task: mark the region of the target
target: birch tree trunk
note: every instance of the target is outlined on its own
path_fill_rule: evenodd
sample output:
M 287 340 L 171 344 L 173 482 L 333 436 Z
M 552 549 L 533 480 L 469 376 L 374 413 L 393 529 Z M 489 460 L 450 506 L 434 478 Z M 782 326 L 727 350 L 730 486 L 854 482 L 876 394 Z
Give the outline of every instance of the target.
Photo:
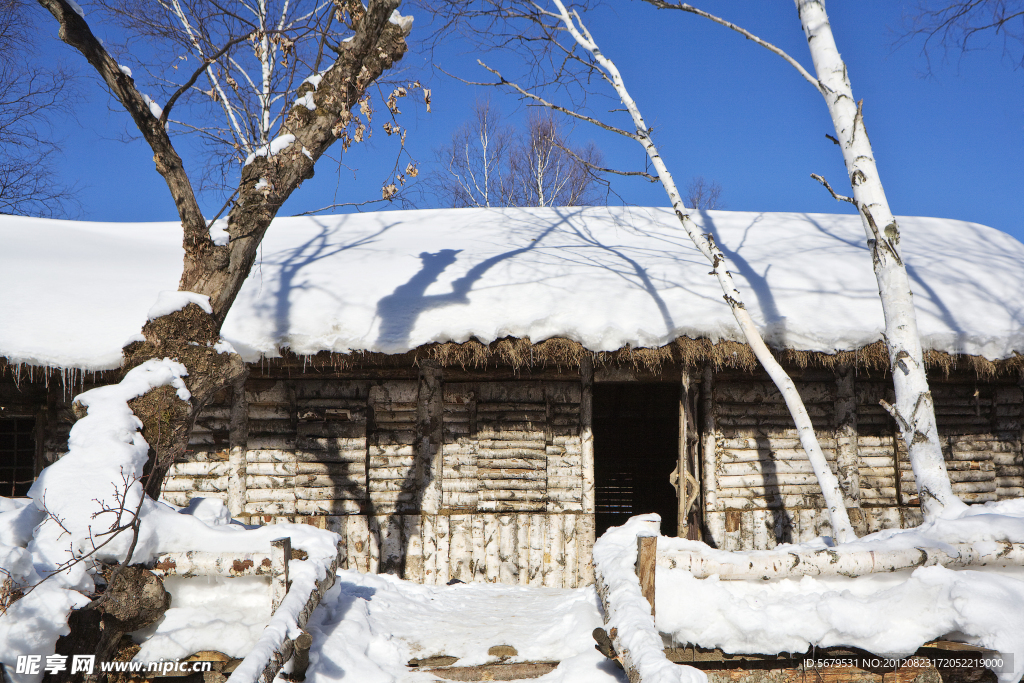
M 807 39 L 819 84 L 833 122 L 853 189 L 853 202 L 858 209 L 867 237 L 885 319 L 885 337 L 896 395 L 896 406 L 885 406 L 896 421 L 908 449 L 925 520 L 933 519 L 947 507 L 963 507 L 953 492 L 940 446 L 932 396 L 928 386 L 909 279 L 901 254 L 899 228 L 890 210 L 878 173 L 864 124 L 861 104 L 854 100 L 846 66 L 838 52 L 825 9 L 823 0 L 795 0 L 801 23 Z
M 631 97 L 615 64 L 602 54 L 595 41 L 576 13 L 570 14 L 561 0 L 553 0 L 563 25 L 579 46 L 589 52 L 600 67 L 632 118 L 636 133 L 630 136 L 642 145 L 656 170 L 659 178 L 684 229 L 694 244 L 710 263 L 741 331 L 757 358 L 780 391 L 795 422 L 801 444 L 807 454 L 825 499 L 835 540 L 840 543 L 855 539 L 856 535 L 850 522 L 838 480 L 832 472 L 816 438 L 811 421 L 793 381 L 774 357 L 763 340 L 744 304 L 727 267 L 726 258 L 710 236 L 702 234 L 693 222 L 670 173 L 653 142 L 648 128 L 635 102 Z

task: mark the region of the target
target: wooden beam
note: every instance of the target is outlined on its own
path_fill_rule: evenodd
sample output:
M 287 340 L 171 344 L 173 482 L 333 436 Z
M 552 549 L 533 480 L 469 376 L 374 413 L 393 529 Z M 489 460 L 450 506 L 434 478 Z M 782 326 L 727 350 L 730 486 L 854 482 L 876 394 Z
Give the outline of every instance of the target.
M 233 384 L 229 422 L 229 460 L 227 506 L 232 517 L 237 518 L 244 514 L 246 499 L 246 487 L 248 436 L 248 404 L 245 387 L 245 378 Z
M 717 482 L 717 439 L 718 433 L 716 405 L 714 399 L 714 372 L 710 364 L 704 367 L 701 388 L 703 414 L 702 457 L 703 462 L 702 477 L 702 491 L 704 498 L 704 519 L 711 539 L 704 539 L 719 548 L 725 540 L 725 526 L 724 513 L 719 512 Z
M 596 540 L 595 511 L 595 471 L 593 425 L 593 391 L 594 375 L 592 358 L 585 354 L 580 363 L 581 398 L 580 407 L 580 429 L 582 472 L 582 511 L 578 542 L 579 546 L 578 562 L 580 566 L 579 585 L 591 585 L 594 581 L 594 572 L 592 556 L 593 547 Z

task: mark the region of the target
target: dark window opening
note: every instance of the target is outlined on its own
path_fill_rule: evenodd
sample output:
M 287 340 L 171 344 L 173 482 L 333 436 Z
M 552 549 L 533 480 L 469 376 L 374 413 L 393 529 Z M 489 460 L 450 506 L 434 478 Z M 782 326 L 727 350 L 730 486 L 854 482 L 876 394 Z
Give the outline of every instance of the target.
M 677 534 L 677 504 L 676 491 L 669 480 L 678 460 L 678 433 L 679 387 L 674 384 L 626 384 L 600 383 L 594 385 L 593 420 L 595 471 L 596 531 L 599 536 L 610 527 L 620 525 L 633 515 L 654 512 L 661 514 L 661 534 L 671 536 Z
M 34 465 L 36 448 L 34 431 L 35 420 L 31 418 L 18 418 L 14 419 L 0 419 L 0 496 L 9 497 L 25 496 L 35 478 L 35 469 Z

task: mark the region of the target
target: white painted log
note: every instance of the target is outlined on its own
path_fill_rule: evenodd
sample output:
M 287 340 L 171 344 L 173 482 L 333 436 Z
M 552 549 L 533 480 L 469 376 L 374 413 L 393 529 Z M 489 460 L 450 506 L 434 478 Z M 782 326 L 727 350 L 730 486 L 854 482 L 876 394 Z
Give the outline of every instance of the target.
M 423 583 L 430 585 L 438 585 L 437 568 L 437 558 L 436 515 L 422 515 L 419 522 L 421 531 L 422 541 L 423 569 Z
M 544 549 L 545 543 L 547 516 L 535 514 L 530 516 L 529 539 L 529 550 L 528 585 L 533 586 L 543 586 Z
M 516 514 L 516 541 L 518 576 L 518 585 L 528 585 L 530 572 L 530 525 L 531 519 L 530 515 L 524 514 Z
M 472 581 L 472 520 L 470 515 L 453 515 L 449 517 L 450 527 L 450 578 L 456 578 L 466 582 Z
M 221 576 L 230 577 L 253 576 L 272 576 L 272 562 L 270 553 L 217 553 L 193 551 L 160 554 L 153 562 L 147 565 L 152 572 L 160 576 L 178 576 L 186 578 L 196 576 Z
M 475 514 L 471 516 L 470 530 L 471 555 L 472 581 L 479 582 L 485 581 L 485 540 L 484 525 L 487 515 Z
M 227 461 L 220 460 L 212 462 L 207 461 L 201 462 L 178 462 L 173 464 L 170 469 L 168 476 L 175 477 L 216 477 L 229 474 L 229 464 Z
M 577 514 L 564 514 L 560 515 L 562 522 L 562 535 L 564 552 L 563 588 L 575 588 L 580 587 L 579 578 L 579 566 L 577 530 Z
M 499 520 L 495 515 L 480 515 L 483 519 L 484 571 L 484 578 L 489 583 L 498 583 L 501 563 L 499 553 L 500 537 Z
M 223 476 L 210 478 L 200 477 L 169 477 L 165 482 L 163 486 L 163 491 L 174 492 L 186 492 L 201 493 L 210 492 L 227 493 L 229 481 L 227 475 Z
M 519 568 L 516 542 L 517 540 L 516 516 L 511 514 L 498 515 L 498 579 L 501 583 L 510 585 L 518 583 Z
M 714 371 L 710 365 L 705 365 L 700 388 L 703 412 L 703 436 L 701 446 L 703 465 L 702 493 L 704 498 L 704 514 L 711 542 L 719 547 L 724 541 L 724 515 L 717 514 L 721 508 L 718 499 L 717 473 L 718 469 L 718 428 L 716 418 L 716 403 L 714 399 Z
M 562 521 L 560 515 L 546 515 L 546 535 L 544 549 L 544 562 L 542 570 L 542 585 L 549 587 L 562 587 L 562 575 L 565 563 L 564 556 L 564 548 L 562 534 Z
M 356 514 L 364 511 L 364 503 L 360 500 L 297 500 L 295 503 L 295 513 L 302 515 L 347 515 Z
M 987 552 L 980 551 L 970 544 L 954 544 L 952 552 L 931 548 L 916 548 L 888 551 L 844 551 L 840 548 L 815 551 L 750 553 L 739 556 L 734 563 L 717 554 L 715 558 L 693 551 L 659 550 L 658 566 L 691 572 L 697 578 L 706 578 L 715 575 L 724 580 L 772 579 L 797 578 L 804 576 L 857 576 L 914 569 L 918 567 L 939 565 L 950 568 L 1005 567 L 1024 565 L 1024 544 L 996 543 L 997 548 Z
M 596 536 L 594 514 L 586 512 L 577 516 L 578 559 L 579 567 L 579 582 L 578 587 L 594 584 L 593 544 Z
M 452 578 L 450 572 L 450 517 L 446 515 L 438 515 L 434 520 L 434 536 L 436 541 L 435 562 L 436 582 L 438 585 L 445 584 Z

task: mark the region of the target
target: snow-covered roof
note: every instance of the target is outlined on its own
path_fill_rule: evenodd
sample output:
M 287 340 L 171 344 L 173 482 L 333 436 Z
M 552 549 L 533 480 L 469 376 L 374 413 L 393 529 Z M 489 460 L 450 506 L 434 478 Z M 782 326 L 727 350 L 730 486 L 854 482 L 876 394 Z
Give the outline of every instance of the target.
M 658 347 L 678 337 L 742 340 L 716 281 L 668 209 L 598 208 L 397 211 L 324 217 L 278 218 L 267 234 L 256 263 L 225 323 L 223 334 L 248 361 L 275 355 L 285 346 L 297 354 L 370 350 L 397 354 L 431 342 L 527 337 L 535 342 L 557 336 L 573 339 L 592 350 L 615 350 L 625 345 Z M 182 262 L 180 225 L 173 223 L 87 223 L 4 216 L 0 222 L 0 355 L 14 363 L 95 370 L 117 368 L 122 344 L 139 331 L 160 291 L 176 289 Z M 856 349 L 881 339 L 883 320 L 869 254 L 858 216 L 710 211 L 693 216 L 724 249 L 748 308 L 772 345 L 819 352 Z M 912 280 L 925 348 L 1002 360 L 1024 350 L 1024 244 L 994 229 L 963 221 L 902 217 L 903 251 Z

